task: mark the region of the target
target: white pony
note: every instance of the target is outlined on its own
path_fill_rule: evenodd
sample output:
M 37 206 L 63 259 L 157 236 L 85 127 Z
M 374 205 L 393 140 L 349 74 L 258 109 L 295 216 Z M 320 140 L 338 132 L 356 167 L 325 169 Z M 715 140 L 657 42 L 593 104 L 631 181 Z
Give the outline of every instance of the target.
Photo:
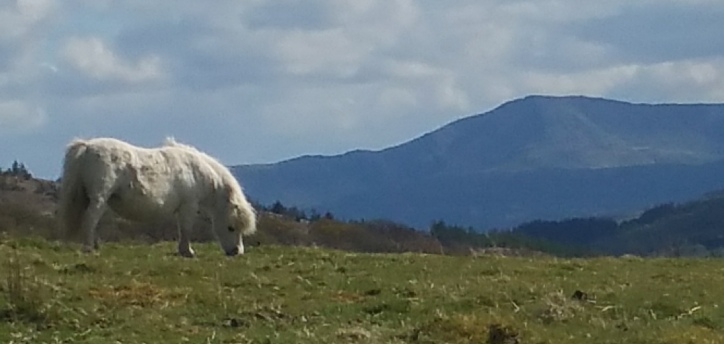
M 113 138 L 96 138 L 88 140 L 76 139 L 70 142 L 65 151 L 60 195 L 59 214 L 67 232 L 72 234 L 81 229 L 85 236 L 83 251 L 88 252 L 99 248 L 95 233 L 97 225 L 107 206 L 121 217 L 134 221 L 147 222 L 176 218 L 179 233 L 178 253 L 186 257 L 193 257 L 194 253 L 189 243 L 189 234 L 199 213 L 203 212 L 211 218 L 213 231 L 223 251 L 230 256 L 244 253 L 242 236 L 254 233 L 256 229 L 256 213 L 243 194 L 241 186 L 227 168 L 210 156 L 190 146 L 175 142 L 173 138 L 167 138 L 162 147 L 154 148 L 141 148 Z

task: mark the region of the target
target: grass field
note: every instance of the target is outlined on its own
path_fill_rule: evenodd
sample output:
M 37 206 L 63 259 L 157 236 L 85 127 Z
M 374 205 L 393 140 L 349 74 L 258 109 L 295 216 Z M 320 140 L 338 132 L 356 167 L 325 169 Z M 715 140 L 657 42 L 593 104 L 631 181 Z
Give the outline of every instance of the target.
M 214 244 L 195 244 L 198 258 L 186 259 L 174 255 L 174 243 L 146 244 L 105 244 L 98 255 L 79 254 L 77 246 L 38 239 L 6 237 L 0 238 L 0 343 L 495 343 L 724 343 L 724 292 L 724 261 L 717 259 L 647 259 L 633 258 L 560 259 L 551 257 L 451 256 L 408 254 L 361 254 L 313 248 L 271 246 L 250 248 L 246 255 L 226 258 Z

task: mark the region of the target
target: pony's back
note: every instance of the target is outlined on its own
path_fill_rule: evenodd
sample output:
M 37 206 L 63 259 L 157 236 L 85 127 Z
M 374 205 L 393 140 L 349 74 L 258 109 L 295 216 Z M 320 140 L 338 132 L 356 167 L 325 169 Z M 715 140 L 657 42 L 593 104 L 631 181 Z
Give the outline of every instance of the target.
M 181 149 L 193 155 L 194 155 L 208 164 L 221 180 L 218 181 L 228 186 L 236 188 L 236 191 L 241 192 L 241 188 L 236 179 L 227 168 L 216 159 L 192 146 L 178 142 L 172 137 L 167 137 L 164 142 L 164 147 L 172 147 Z

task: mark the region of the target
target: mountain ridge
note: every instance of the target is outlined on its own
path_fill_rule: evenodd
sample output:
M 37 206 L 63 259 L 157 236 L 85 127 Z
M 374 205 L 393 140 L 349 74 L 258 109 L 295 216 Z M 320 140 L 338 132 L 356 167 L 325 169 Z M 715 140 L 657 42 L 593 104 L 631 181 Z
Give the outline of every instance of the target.
M 633 190 L 617 190 L 619 203 L 634 207 L 644 207 L 657 202 L 675 201 L 722 187 L 711 174 L 723 172 L 717 162 L 724 159 L 724 138 L 719 137 L 724 130 L 724 104 L 646 104 L 580 96 L 526 96 L 503 104 L 487 112 L 459 119 L 398 145 L 375 151 L 355 150 L 332 156 L 303 156 L 274 164 L 237 166 L 231 168 L 252 198 L 268 203 L 278 200 L 286 204 L 326 211 L 354 218 L 389 218 L 422 228 L 435 218 L 480 228 L 507 226 L 530 220 L 530 216 L 578 216 L 596 200 L 586 199 L 586 194 L 606 193 L 605 183 L 615 183 L 609 177 L 611 169 L 621 171 L 619 184 L 624 187 L 627 179 L 638 180 L 639 184 L 625 186 Z M 675 178 L 687 178 L 676 169 L 684 170 L 707 183 L 688 182 L 692 192 L 677 187 Z M 655 188 L 649 185 L 659 185 L 662 191 L 652 190 L 648 193 L 668 194 L 674 199 L 662 199 L 635 194 L 636 189 Z M 527 193 L 521 184 L 545 194 L 563 196 L 565 190 L 573 188 L 565 201 Z M 560 202 L 567 205 L 563 211 L 551 211 L 551 206 L 534 202 L 537 197 L 543 202 Z M 598 208 L 600 212 L 620 210 L 612 200 Z M 647 181 L 640 171 L 654 175 L 659 179 Z M 574 178 L 575 184 L 567 183 L 565 178 Z M 492 214 L 485 209 L 493 209 L 500 214 Z M 452 211 L 457 207 L 468 211 Z

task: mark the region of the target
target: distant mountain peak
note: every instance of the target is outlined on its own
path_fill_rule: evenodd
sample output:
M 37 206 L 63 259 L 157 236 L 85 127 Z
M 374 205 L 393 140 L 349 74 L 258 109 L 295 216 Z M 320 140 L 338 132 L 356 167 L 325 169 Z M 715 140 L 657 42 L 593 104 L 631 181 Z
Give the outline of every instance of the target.
M 718 140 L 719 134 L 711 129 L 702 131 L 688 131 L 679 129 L 689 127 L 705 129 L 712 123 L 712 116 L 706 113 L 692 113 L 688 115 L 666 105 L 635 104 L 605 99 L 582 96 L 551 96 L 531 95 L 504 104 L 491 111 L 459 120 L 409 143 L 415 145 L 426 146 L 425 150 L 454 159 L 457 153 L 474 150 L 476 154 L 458 156 L 467 163 L 478 162 L 478 169 L 491 170 L 553 168 L 605 168 L 663 163 L 680 163 L 695 164 L 715 161 L 723 157 L 721 150 L 712 149 L 711 142 Z M 455 168 L 461 168 L 459 160 Z M 717 123 L 721 127 L 721 119 Z
M 252 197 L 262 202 L 280 200 L 286 204 L 335 212 L 354 218 L 386 217 L 418 225 L 436 219 L 485 227 L 515 223 L 540 217 L 579 215 L 583 212 L 603 212 L 620 211 L 621 207 L 677 200 L 660 198 L 664 195 L 676 198 L 724 187 L 724 179 L 712 173 L 724 165 L 724 104 L 639 104 L 593 97 L 531 95 L 502 104 L 490 111 L 458 120 L 402 144 L 379 151 L 353 151 L 337 156 L 306 156 L 263 167 L 241 166 L 234 169 Z

